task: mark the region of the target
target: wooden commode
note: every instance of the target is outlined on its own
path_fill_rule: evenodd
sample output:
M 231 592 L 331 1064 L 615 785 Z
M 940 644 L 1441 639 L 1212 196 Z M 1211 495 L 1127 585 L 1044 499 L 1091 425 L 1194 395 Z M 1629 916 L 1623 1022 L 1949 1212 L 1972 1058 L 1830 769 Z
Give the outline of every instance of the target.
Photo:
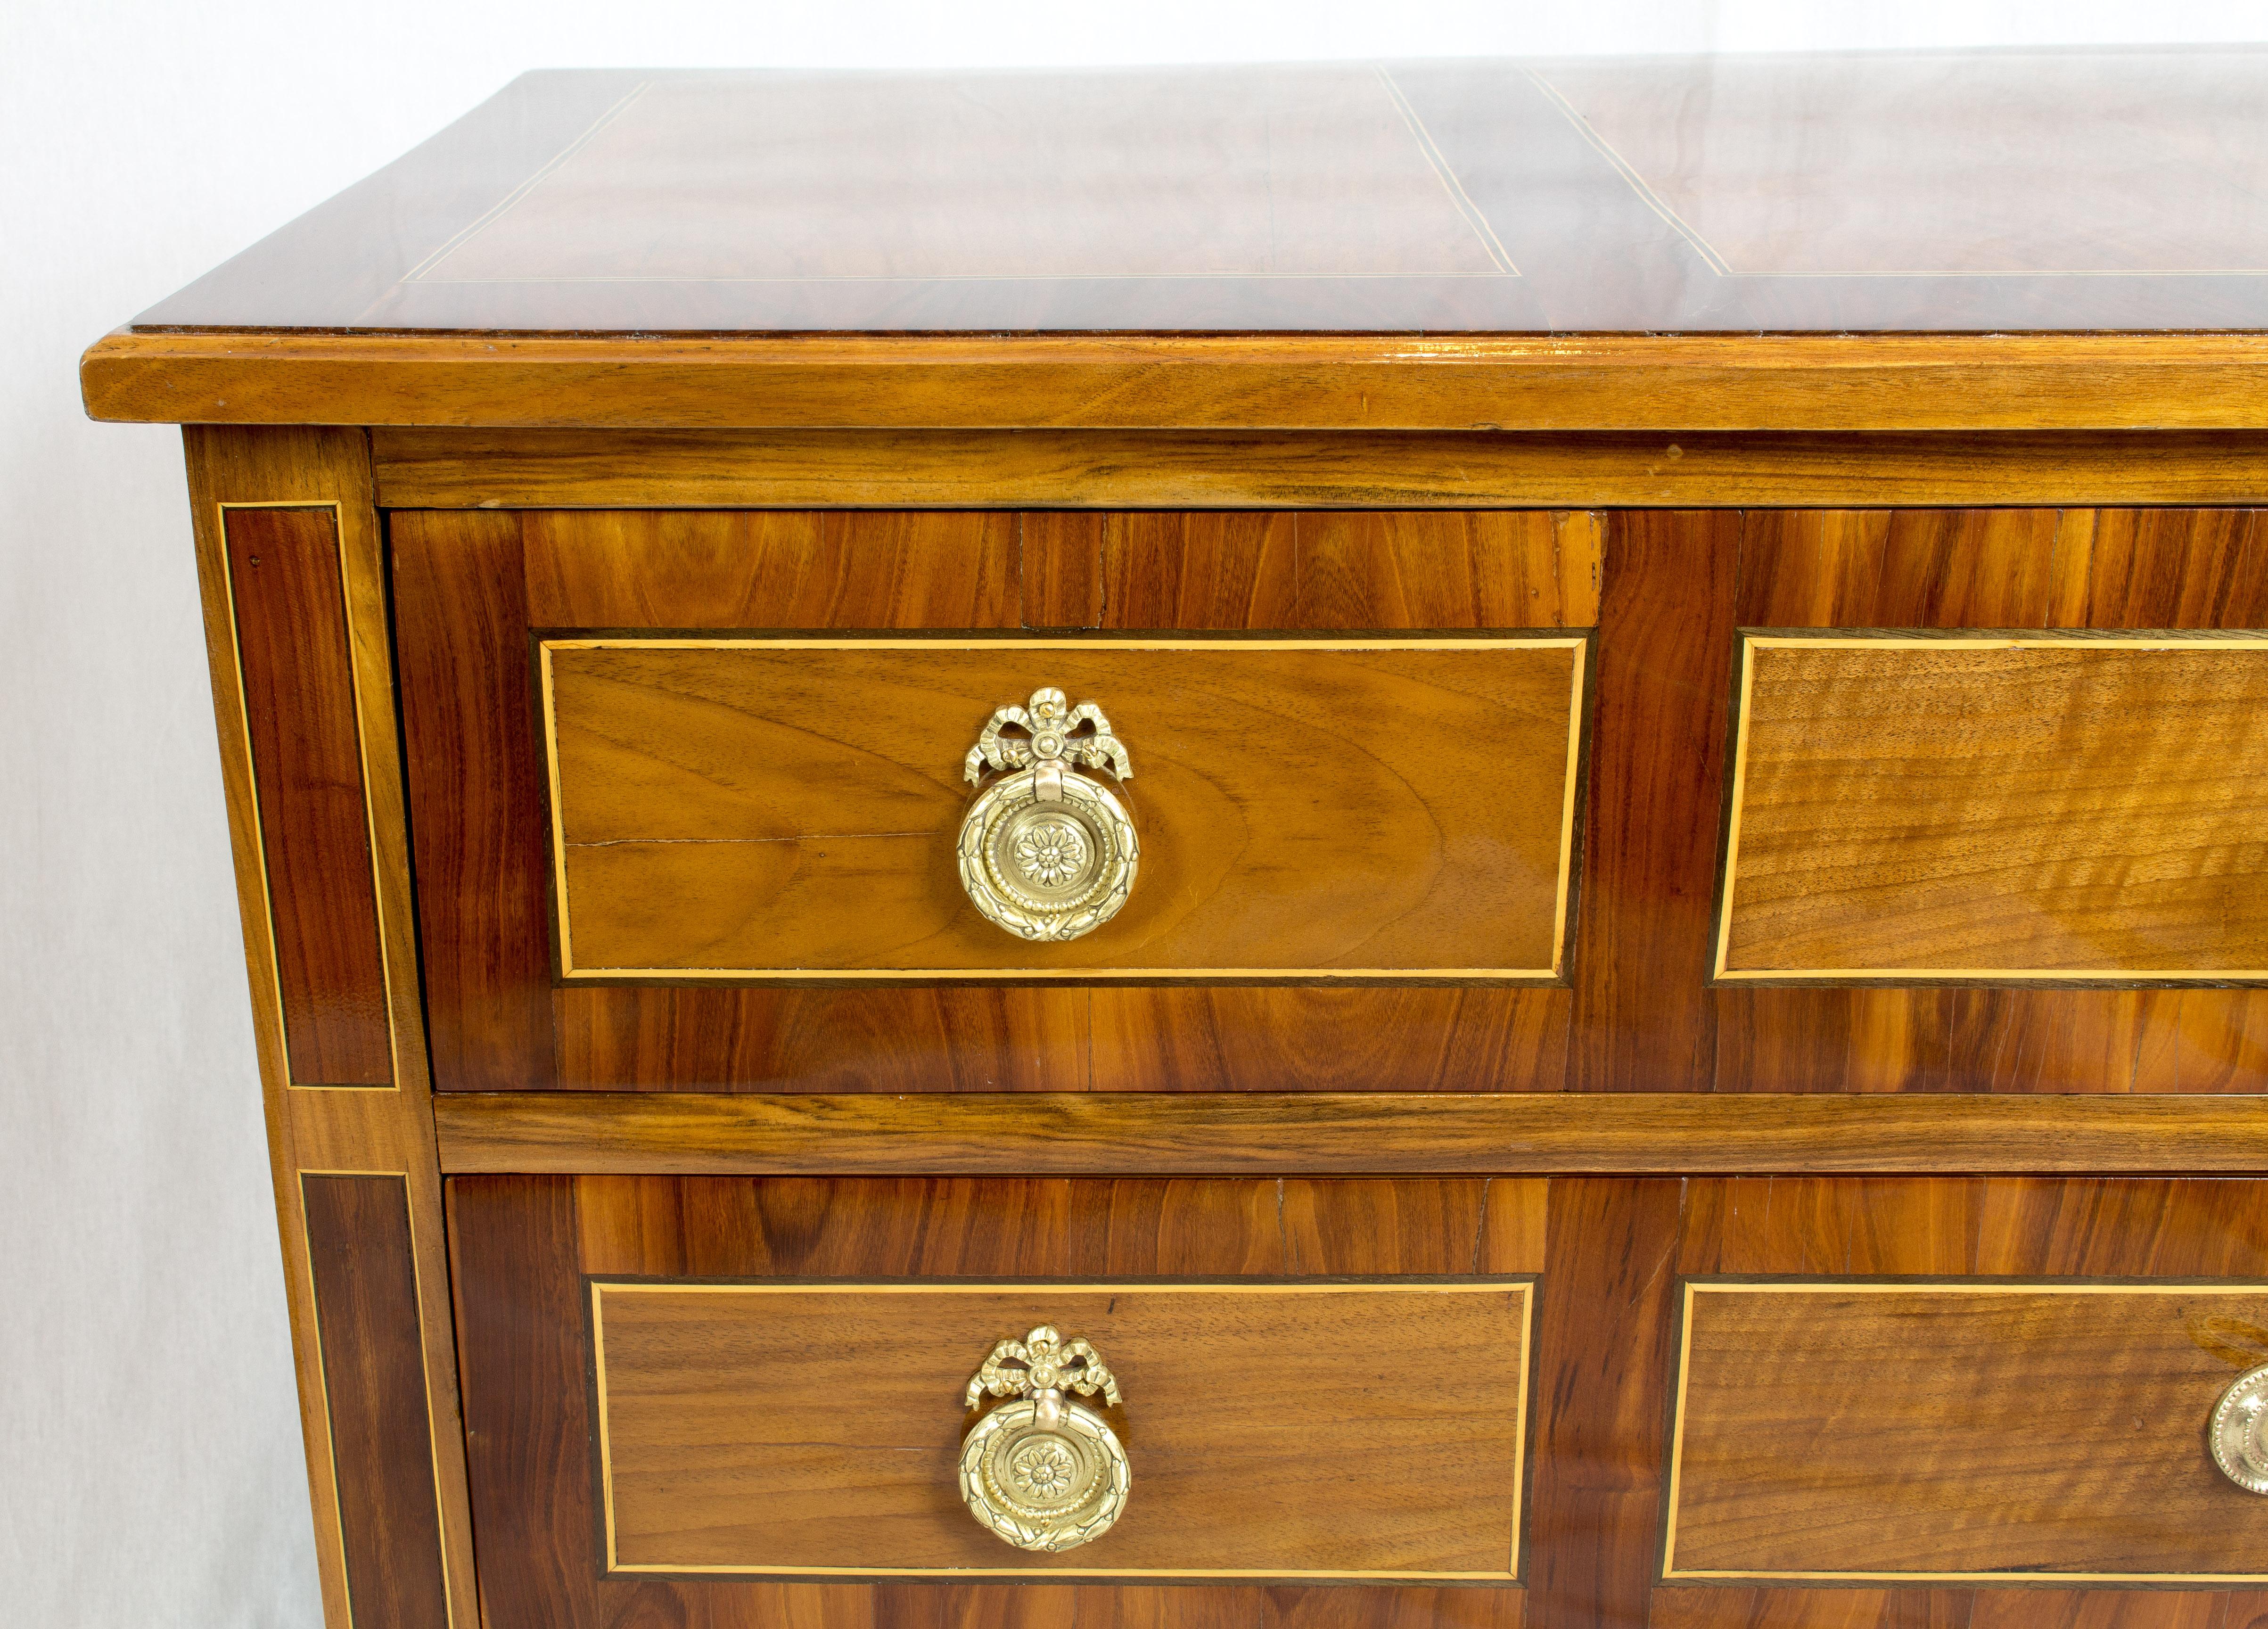
M 83 387 L 96 418 L 183 424 L 328 1621 L 335 1629 L 2249 1629 L 2268 1615 L 2268 52 L 2220 48 L 939 74 L 540 73 L 92 347 Z

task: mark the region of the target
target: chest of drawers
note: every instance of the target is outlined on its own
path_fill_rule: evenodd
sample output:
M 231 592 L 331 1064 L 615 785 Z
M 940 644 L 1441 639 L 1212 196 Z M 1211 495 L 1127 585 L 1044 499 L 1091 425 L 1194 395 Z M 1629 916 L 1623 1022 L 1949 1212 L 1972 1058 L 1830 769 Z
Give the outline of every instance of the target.
M 97 417 L 183 424 L 328 1611 L 335 1626 L 736 1625 L 1928 1625 L 2238 1629 L 2268 1611 L 2268 286 L 2260 57 L 2139 55 L 1433 64 L 1012 76 L 541 75 L 91 349 L 83 381 Z

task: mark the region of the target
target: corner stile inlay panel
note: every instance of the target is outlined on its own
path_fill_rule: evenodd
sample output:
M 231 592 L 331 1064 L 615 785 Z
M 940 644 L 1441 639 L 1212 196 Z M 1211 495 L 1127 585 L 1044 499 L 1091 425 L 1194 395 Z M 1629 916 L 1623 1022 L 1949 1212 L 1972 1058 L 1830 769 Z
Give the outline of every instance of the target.
M 2268 1584 L 2268 1538 L 2257 1498 L 2227 1481 L 2206 1449 L 2204 1426 L 2268 1316 L 2268 1284 L 2221 1281 L 1796 1279 L 1687 1281 L 1675 1389 L 1661 1577 L 1665 1582 Z
M 367 748 L 351 677 L 354 627 L 347 597 L 339 505 L 221 504 L 232 658 L 239 681 L 239 710 L 251 773 L 277 1014 L 294 1087 L 394 1087 L 394 1046 L 364 761 Z
M 1059 640 L 549 638 L 538 645 L 561 976 L 568 982 L 1298 979 L 1306 982 L 1430 979 L 1550 983 L 1563 977 L 1576 847 L 1588 638 L 1583 635 L 1528 638 L 1098 638 Z M 1075 942 L 1023 943 L 981 920 L 954 871 L 966 742 L 999 700 L 1043 681 L 1108 697 L 1143 766 L 1123 792 L 1142 832 L 1143 883 L 1114 921 Z
M 2268 863 L 2257 813 L 2268 801 L 2268 636 L 2208 631 L 2088 634 L 1743 630 L 1735 674 L 1734 746 L 1719 896 L 1714 977 L 1719 983 L 1997 982 L 2228 984 L 2268 983 L 2268 896 L 2254 885 Z
M 298 1175 L 309 1254 L 310 1283 L 347 1589 L 357 1621 L 417 1629 L 447 1629 L 451 1622 L 446 1557 L 432 1448 L 433 1412 L 425 1366 L 414 1235 L 406 1174 L 302 1171 Z
M 460 1629 L 478 1618 L 440 1200 L 395 730 L 386 586 L 364 439 L 356 431 L 190 426 L 185 431 L 205 629 L 285 1275 L 327 1622 Z
M 1514 1278 L 1305 1282 L 588 1282 L 596 1469 L 608 1574 L 935 1577 L 1032 1576 L 1514 1584 L 1520 1577 L 1534 1280 Z M 1010 1550 L 961 1512 L 955 1478 L 967 1375 L 999 1334 L 1046 1322 L 1079 1331 L 1109 1353 L 1132 1427 L 1132 1515 L 1101 1541 L 1057 1555 Z M 1318 1478 L 1332 1483 L 1334 1518 L 1320 1525 L 1298 1513 Z M 1439 1350 L 1468 1360 L 1411 1371 L 1410 1354 Z

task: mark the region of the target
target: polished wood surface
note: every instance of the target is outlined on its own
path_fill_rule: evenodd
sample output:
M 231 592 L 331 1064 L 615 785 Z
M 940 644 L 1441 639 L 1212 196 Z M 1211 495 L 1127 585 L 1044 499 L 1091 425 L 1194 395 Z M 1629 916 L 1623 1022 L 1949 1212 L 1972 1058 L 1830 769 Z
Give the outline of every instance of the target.
M 1737 1177 L 1704 1180 L 1555 1179 L 1550 1200 L 1549 1251 L 1538 1316 L 1539 1395 L 1566 1399 L 1539 1419 L 1531 1584 L 1535 1611 L 1622 1625 L 1991 1624 L 2003 1625 L 2135 1625 L 2161 1629 L 2239 1621 L 2246 1593 L 2105 1587 L 2078 1592 L 1853 1581 L 1834 1589 L 1660 1581 L 1683 1282 L 1687 1276 L 1922 1274 L 2097 1279 L 2257 1280 L 2267 1235 L 2257 1183 L 2189 1181 Z M 2169 1429 L 2197 1463 L 2208 1463 L 2199 1419 L 2145 1422 L 2141 1434 Z M 2220 1373 L 2236 1374 L 2249 1338 L 2219 1326 Z M 1793 1543 L 1815 1509 L 1794 1505 L 1778 1514 Z M 1948 1499 L 1997 1467 L 1968 1461 Z M 1835 1459 L 1845 1475 L 1863 1485 L 1870 1471 L 1864 1459 Z M 1775 1472 L 1758 1433 L 1756 1475 Z M 2068 1467 L 2066 1485 L 2088 1486 L 2084 1468 Z M 2041 1352 L 2046 1367 L 2083 1353 Z M 1865 1407 L 1838 1425 L 1866 1430 Z
M 362 766 L 362 739 L 350 675 L 351 660 L 335 512 L 327 508 L 250 507 L 225 509 L 230 602 L 258 812 L 286 1052 L 294 1084 L 392 1086 L 393 1052 Z
M 403 1629 L 448 1629 L 449 1604 L 434 1472 L 406 1177 L 302 1173 L 311 1276 L 333 1450 L 347 1592 L 357 1622 L 403 1625 Z
M 1737 625 L 1771 628 L 2247 630 L 2268 626 L 2268 539 L 2258 511 L 2063 511 L 2049 517 L 2029 512 L 1783 512 L 1745 516 Z M 2247 990 L 2073 991 L 2012 988 L 1693 989 L 1680 999 L 1705 1004 L 1716 1014 L 1718 1082 L 1757 1090 L 2229 1091 L 2257 1077 L 2261 996 Z
M 985 642 L 545 638 L 540 645 L 562 977 L 604 983 L 633 977 L 817 978 L 828 977 L 1443 977 L 1550 980 L 1559 974 L 1580 748 L 1585 645 L 1565 637 L 1551 640 Z M 1103 706 L 1135 769 L 1122 789 L 1141 842 L 1140 870 L 1124 909 L 1094 932 L 1065 944 L 1030 945 L 983 919 L 961 885 L 955 837 L 970 800 L 961 763 L 987 718 L 1044 683 Z M 1106 577 L 1103 604 L 1135 619 L 1148 612 L 1123 569 Z M 1399 581 L 1357 599 L 1403 608 Z M 1541 609 L 1515 581 L 1504 613 Z M 1447 577 L 1418 557 L 1411 575 L 1429 589 Z M 1393 557 L 1359 545 L 1348 551 L 1367 565 Z M 1328 579 L 1329 557 L 1300 576 Z
M 451 1209 L 472 1460 L 482 1536 L 482 1594 L 491 1625 L 613 1623 L 634 1610 L 738 1624 L 771 1613 L 828 1625 L 895 1621 L 900 1614 L 953 1613 L 954 1621 L 1024 1623 L 1023 1592 L 964 1584 L 802 1585 L 743 1579 L 604 1574 L 598 1512 L 585 1275 L 739 1279 L 769 1283 L 873 1278 L 974 1280 L 1235 1279 L 1234 1302 L 1344 1275 L 1446 1275 L 1454 1281 L 1535 1272 L 1543 1257 L 1544 1186 L 1539 1182 L 984 1182 L 951 1179 L 784 1182 L 500 1176 L 453 1181 Z M 1060 1617 L 1204 1625 L 1402 1621 L 1516 1625 L 1521 1590 L 1510 1586 L 1360 1589 L 1292 1581 L 1273 1586 L 1059 1585 L 1042 1597 Z M 1340 1502 L 1343 1477 L 1292 1480 L 1271 1506 L 1197 1544 L 1359 1544 L 1381 1516 Z M 1391 1330 L 1343 1349 L 1361 1384 L 1316 1398 L 1325 1441 L 1339 1409 L 1419 1434 L 1437 1412 L 1396 1376 L 1410 1358 Z M 1139 1537 L 1145 1446 L 1162 1456 L 1174 1429 L 1156 1408 L 1146 1412 L 1129 1372 L 1125 1421 L 1137 1465 L 1134 1500 L 1121 1527 L 1083 1554 Z M 997 1334 L 987 1324 L 945 1355 L 923 1347 L 908 1375 L 950 1361 L 933 1438 L 949 1445 L 961 1426 L 959 1385 Z M 1454 1394 L 1486 1391 L 1498 1417 L 1475 1426 L 1491 1445 L 1504 1441 L 1517 1376 L 1489 1367 L 1466 1379 L 1443 1376 Z M 1304 1385 L 1262 1386 L 1237 1418 L 1255 1443 L 1268 1438 L 1260 1403 L 1296 1423 Z M 874 1405 L 909 1421 L 928 1408 L 919 1384 L 875 1376 Z M 980 1554 L 1012 1568 L 1016 1552 L 984 1539 L 946 1488 L 939 1514 L 968 1529 Z M 1170 1353 L 1141 1364 L 1152 1404 L 1176 1395 Z M 1181 1470 L 1154 1463 L 1150 1523 L 1164 1522 Z M 1509 1490 L 1497 1483 L 1464 1495 L 1502 1516 Z M 1149 1323 L 1157 1316 L 1104 1297 L 1101 1316 Z M 1208 1373 L 1200 1388 L 1233 1391 L 1233 1376 Z M 1038 1301 L 1053 1293 L 1028 1283 L 1010 1293 Z M 1503 1303 L 1502 1289 L 1459 1298 Z
M 204 624 L 291 1330 L 313 1520 L 314 1550 L 327 1623 L 350 1624 L 348 1539 L 411 1546 L 385 1552 L 416 1565 L 417 1537 L 399 1522 L 401 1466 L 422 1452 L 438 1514 L 449 1620 L 469 1625 L 477 1613 L 437 1148 L 431 1109 L 395 713 L 382 542 L 364 439 L 332 430 L 191 427 L 184 435 Z M 374 902 L 385 974 L 383 1020 L 393 1031 L 392 1086 L 336 1089 L 296 1083 L 288 1052 L 248 714 L 246 670 L 238 660 L 230 553 L 235 520 L 274 509 L 320 515 L 350 642 L 344 662 L 314 667 L 277 690 L 278 705 L 294 719 L 359 719 L 359 785 L 368 843 L 342 885 Z M 392 1286 L 377 1303 L 349 1295 L 347 1334 L 334 1338 L 319 1330 L 315 1205 L 335 1191 L 301 1184 L 303 1176 L 371 1178 L 406 1200 L 409 1322 L 400 1294 L 401 1226 L 380 1207 L 332 1212 L 324 1267 L 335 1291 L 364 1248 L 374 1251 L 372 1286 Z M 422 1371 L 426 1423 L 423 1442 L 400 1406 L 403 1388 L 364 1396 L 357 1374 L 399 1375 L 406 1342 Z M 333 1366 L 350 1381 L 347 1429 L 335 1431 L 326 1375 Z M 320 895 L 289 902 L 296 911 L 322 905 Z
M 2244 1623 L 2257 1594 L 2221 1588 L 2069 1590 L 1856 1580 L 1837 1589 L 1661 1579 L 1681 1308 L 1688 1280 L 1763 1274 L 1988 1276 L 2051 1284 L 2110 1279 L 2181 1295 L 2191 1280 L 2246 1280 L 2267 1243 L 2256 1184 L 2198 1180 L 1559 1177 L 1540 1181 L 1081 1181 L 944 1178 L 782 1181 L 498 1176 L 453 1180 L 452 1208 L 490 1622 L 578 1625 L 616 1620 L 630 1609 L 734 1624 L 765 1611 L 829 1625 L 917 1609 L 991 1623 L 1003 1610 L 981 1587 L 783 1583 L 758 1579 L 603 1576 L 599 1563 L 585 1275 L 785 1282 L 890 1277 L 931 1283 L 1225 1275 L 1255 1291 L 1347 1272 L 1542 1273 L 1527 1589 L 1335 1593 L 1343 1623 L 1502 1621 L 1488 1596 L 1526 1597 L 1541 1620 L 1624 1625 L 2134 1625 L 2167 1629 Z M 1151 1588 L 1145 1607 L 1170 1623 L 1305 1622 L 1316 1587 L 1257 1593 Z M 2247 1319 L 2206 1319 L 2159 1348 L 2170 1362 L 2235 1373 L 2268 1338 Z M 1108 1585 L 1064 1586 L 1058 1605 L 1108 1614 L 1129 1609 Z M 2087 1363 L 2085 1346 L 2011 1345 L 2049 1372 Z M 1329 1510 L 1332 1484 L 1318 1480 L 1297 1496 L 1303 1510 Z M 2210 1470 L 2200 1434 L 2183 1426 L 2176 1451 Z M 2068 1476 L 2045 1497 L 2069 1500 L 2088 1485 Z M 1128 1390 L 1130 1428 L 1143 1430 L 1140 1397 Z M 1990 1525 L 1972 1522 L 1962 1544 L 1990 1543 Z M 1771 1404 L 1800 1412 L 1803 1397 L 1783 1389 Z M 1969 1479 L 1991 1478 L 1996 1464 L 1968 1461 Z M 1839 1460 L 1862 1483 L 1869 1466 Z
M 593 1366 L 609 1574 L 1062 1574 L 1110 1576 L 1332 1576 L 1509 1582 L 1518 1573 L 1528 1286 L 1505 1280 L 960 1287 L 759 1281 L 680 1283 L 666 1279 L 593 1285 Z M 1016 1552 L 969 1518 L 957 1487 L 961 1389 L 993 1342 L 1045 1323 L 1092 1342 L 1116 1376 L 1126 1403 L 1103 1411 L 1130 1454 L 1132 1496 L 1126 1516 L 1102 1538 L 1057 1556 Z M 1403 1386 L 1413 1352 L 1458 1353 L 1413 1398 Z
M 1662 999 L 1688 983 L 1694 955 L 1706 946 L 1706 905 L 1688 885 L 1713 841 L 1709 816 L 1721 774 L 1725 646 L 1721 631 L 1734 599 L 1742 520 L 1731 512 L 1628 512 L 1611 516 L 1604 568 L 1591 782 L 1567 1085 L 1586 1091 L 1706 1089 L 1712 1077 L 1712 1012 L 1689 999 Z
M 91 416 L 111 421 L 637 430 L 797 428 L 1197 430 L 1616 431 L 2215 431 L 2268 427 L 2267 339 L 2254 334 L 1902 335 L 1593 335 L 1542 338 L 1177 337 L 474 337 L 168 333 L 112 334 L 81 358 L 82 394 Z
M 712 508 L 844 505 L 918 507 L 1035 505 L 1200 509 L 1787 506 L 2223 504 L 2254 501 L 2268 486 L 2268 440 L 2251 431 L 1832 435 L 1711 432 L 1579 435 L 1475 431 L 1182 432 L 1130 431 L 552 431 L 376 428 L 371 437 L 379 503 L 391 508 Z M 1101 522 L 1072 510 L 1050 516 L 1076 532 Z M 1032 584 L 1035 520 L 1027 519 L 1025 577 Z M 1058 623 L 1027 606 L 1027 626 L 1086 625 Z
M 1167 1094 L 752 1095 L 494 1093 L 444 1095 L 434 1101 L 443 1168 L 455 1172 L 757 1174 L 880 1173 L 1440 1174 L 1502 1170 L 1583 1172 L 2268 1172 L 2268 1132 L 2254 1103 L 2184 1095 L 1782 1095 L 1667 1093 L 1446 1095 L 1252 1092 L 1230 1095 Z
M 1666 1579 L 2078 1578 L 2116 1581 L 2268 1581 L 2268 1544 L 2253 1495 L 2230 1483 L 2199 1448 L 2199 1434 L 2229 1382 L 2268 1356 L 2268 1286 L 1880 1282 L 1825 1278 L 1782 1282 L 1689 1282 L 1683 1307 Z
M 1750 635 L 1742 639 L 1731 824 L 1720 905 L 1718 978 L 1870 978 L 2268 980 L 2268 917 L 2248 882 L 2268 861 L 2252 830 L 2252 813 L 2268 795 L 2268 639 L 2192 637 L 1985 639 Z M 1952 580 L 1946 591 L 2014 588 Z
M 2268 990 L 2229 986 L 2254 969 L 2250 650 L 2268 620 L 2268 241 L 2257 215 L 2267 50 L 2212 48 L 913 75 L 540 74 L 86 352 L 81 385 L 96 417 L 183 423 L 328 1621 L 556 1629 L 2263 1629 L 2250 1501 L 2212 1478 L 2191 1395 L 2264 1357 Z M 857 864 L 844 846 L 941 847 L 968 731 L 1036 682 L 1027 658 L 1070 664 L 1133 748 L 1146 873 L 1123 923 L 1007 982 L 873 945 L 885 914 L 954 940 L 950 873 Z M 939 1475 L 976 1348 L 1070 1305 L 1128 1375 L 1135 1505 L 1079 1576 L 984 1540 Z M 1568 865 L 1564 933 L 1537 910 L 1545 849 Z M 1242 840 L 1261 816 L 1300 839 L 1294 869 Z M 893 821 L 826 822 L 848 788 Z M 1875 960 L 1894 977 L 1776 984 Z M 863 1576 L 679 1569 L 936 1567 Z
M 2148 50 L 1659 57 L 931 73 L 553 72 L 525 76 L 438 137 L 142 316 L 142 328 L 554 331 L 1569 331 L 2129 329 L 2259 327 L 2268 243 L 2248 202 L 2268 178 L 2257 155 L 2268 55 L 2242 48 Z
M 2268 557 L 2255 511 L 2064 509 L 1454 513 L 1448 512 L 993 514 L 398 513 L 393 527 L 412 788 L 423 807 L 418 851 L 438 1078 L 449 1087 L 860 1090 L 1674 1090 L 2249 1091 L 2265 1077 L 2250 991 L 1711 988 L 1735 630 L 1738 627 L 2240 629 L 2268 626 Z M 899 991 L 552 988 L 535 710 L 524 643 L 531 629 L 805 625 L 1006 628 L 1026 615 L 1053 627 L 1188 622 L 1377 629 L 1422 618 L 1469 627 L 1519 615 L 1598 616 L 1597 672 L 1570 990 L 930 989 Z
M 1555 989 L 1204 990 L 554 988 L 541 745 L 527 642 L 533 630 L 738 628 L 1012 628 L 1026 611 L 1046 623 L 1149 621 L 1186 612 L 1228 627 L 1392 630 L 1400 622 L 1487 631 L 1592 614 L 1602 530 L 1588 517 L 1543 513 L 1120 516 L 536 512 L 394 515 L 394 581 L 436 1077 L 454 1090 L 542 1087 L 901 1090 L 1280 1089 L 1289 1081 L 1325 1088 L 1491 1089 L 1502 1080 L 1552 1080 L 1564 1068 L 1566 994 Z

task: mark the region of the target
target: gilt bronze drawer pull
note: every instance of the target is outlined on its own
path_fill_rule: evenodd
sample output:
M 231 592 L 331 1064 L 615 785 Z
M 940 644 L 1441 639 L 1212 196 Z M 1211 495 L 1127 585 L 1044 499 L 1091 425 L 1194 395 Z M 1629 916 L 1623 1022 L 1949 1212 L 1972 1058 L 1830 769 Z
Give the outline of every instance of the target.
M 1130 760 L 1099 706 L 1090 701 L 1070 706 L 1064 690 L 1042 687 L 1025 705 L 997 709 L 965 761 L 965 778 L 982 786 L 986 772 L 1009 772 L 985 787 L 964 816 L 958 839 L 959 869 L 965 891 L 988 920 L 1026 940 L 1067 941 L 1092 931 L 1120 910 L 1135 880 L 1139 852 L 1131 816 L 1112 791 L 1080 767 L 1107 770 L 1121 783 L 1131 778 Z
M 2257 1366 L 2237 1377 L 2223 1393 L 2213 1414 L 2210 1429 L 2211 1446 L 2216 1463 L 2229 1480 L 2254 1493 L 2268 1493 L 2268 1365 Z
M 1016 1398 L 989 1411 L 968 1430 L 958 1463 L 961 1495 L 978 1521 L 1003 1540 L 1021 1549 L 1058 1553 L 1101 1537 L 1124 1510 L 1131 1474 L 1124 1448 L 1101 1413 L 1065 1394 L 1102 1397 L 1107 1407 L 1122 1401 L 1116 1378 L 1083 1338 L 1064 1338 L 1052 1326 L 1042 1325 L 1021 1338 L 1000 1341 L 966 1387 L 965 1405 L 974 1410 L 986 1396 Z

